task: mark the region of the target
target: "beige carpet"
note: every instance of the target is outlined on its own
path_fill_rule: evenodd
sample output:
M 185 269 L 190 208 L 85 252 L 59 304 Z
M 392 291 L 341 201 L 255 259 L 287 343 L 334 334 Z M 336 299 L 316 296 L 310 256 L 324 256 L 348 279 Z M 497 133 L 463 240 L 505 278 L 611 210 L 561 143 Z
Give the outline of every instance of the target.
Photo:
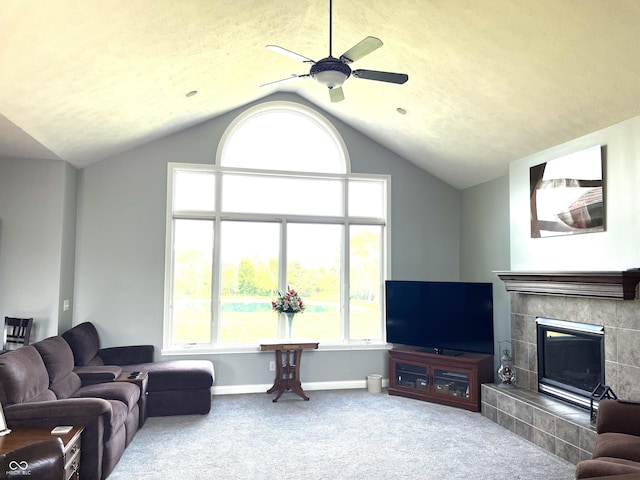
M 151 417 L 133 440 L 109 480 L 154 479 L 403 479 L 570 480 L 574 479 L 574 466 L 502 428 L 478 414 L 450 407 L 382 394 L 370 394 L 365 390 L 307 391 L 312 400 L 306 402 L 288 391 L 277 403 L 272 403 L 270 394 L 215 396 L 209 416 Z

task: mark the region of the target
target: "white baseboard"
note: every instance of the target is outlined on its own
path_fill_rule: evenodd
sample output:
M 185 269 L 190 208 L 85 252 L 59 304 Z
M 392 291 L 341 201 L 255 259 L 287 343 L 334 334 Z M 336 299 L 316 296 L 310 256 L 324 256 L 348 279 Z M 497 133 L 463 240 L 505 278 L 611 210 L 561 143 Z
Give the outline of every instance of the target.
M 366 380 L 354 380 L 352 381 L 309 382 L 303 382 L 302 386 L 305 391 L 322 390 L 357 389 L 367 387 Z M 212 386 L 212 395 L 242 394 L 251 393 L 265 393 L 273 384 L 252 384 L 249 385 Z M 382 379 L 382 387 L 388 387 L 388 379 Z

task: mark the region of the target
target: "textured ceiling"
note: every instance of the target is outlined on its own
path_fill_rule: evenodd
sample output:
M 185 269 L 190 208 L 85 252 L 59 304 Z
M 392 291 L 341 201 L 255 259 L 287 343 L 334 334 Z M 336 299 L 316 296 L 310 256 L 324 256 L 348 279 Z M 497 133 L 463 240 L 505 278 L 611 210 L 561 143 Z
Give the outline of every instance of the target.
M 309 78 L 265 88 L 258 85 L 308 71 L 308 66 L 263 48 L 272 43 L 316 60 L 328 55 L 328 0 L 221 1 L 217 0 L 1 0 L 0 9 L 0 156 L 63 159 L 80 168 L 154 139 L 201 122 L 279 90 L 294 92 L 457 188 L 465 188 L 507 174 L 509 162 L 640 114 L 639 0 L 337 0 L 333 4 L 333 55 L 338 56 L 369 34 L 381 38 L 385 45 L 356 63 L 352 67 L 406 73 L 410 81 L 400 86 L 350 77 L 344 85 L 345 102 L 330 104 L 326 90 Z M 397 106 L 409 111 L 405 116 L 396 112 Z M 194 89 L 198 95 L 186 97 Z

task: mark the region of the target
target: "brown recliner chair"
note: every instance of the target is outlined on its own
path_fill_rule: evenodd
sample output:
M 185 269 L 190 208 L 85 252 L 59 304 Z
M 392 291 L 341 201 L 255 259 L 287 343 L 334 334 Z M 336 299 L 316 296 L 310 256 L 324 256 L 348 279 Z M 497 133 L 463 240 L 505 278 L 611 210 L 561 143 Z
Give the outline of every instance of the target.
M 42 480 L 63 480 L 65 477 L 65 471 L 63 453 L 63 445 L 62 441 L 58 436 L 50 439 L 25 446 L 0 454 L 0 478 L 4 479 L 21 478 L 26 478 Z
M 597 437 L 592 459 L 579 462 L 576 468 L 576 479 L 580 479 L 628 474 L 636 474 L 640 479 L 640 404 L 608 399 L 599 403 L 597 418 Z

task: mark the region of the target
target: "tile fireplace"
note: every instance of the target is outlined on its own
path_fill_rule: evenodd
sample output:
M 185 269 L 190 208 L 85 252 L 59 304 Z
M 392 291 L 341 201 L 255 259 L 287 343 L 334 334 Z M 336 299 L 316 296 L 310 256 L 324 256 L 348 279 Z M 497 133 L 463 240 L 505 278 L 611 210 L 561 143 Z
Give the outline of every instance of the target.
M 639 270 L 610 272 L 496 272 L 511 295 L 511 338 L 518 389 L 510 391 L 489 385 L 482 386 L 483 415 L 548 450 L 574 463 L 590 457 L 596 434 L 590 424 L 588 411 L 540 393 L 538 350 L 538 318 L 559 319 L 574 325 L 588 325 L 587 330 L 602 330 L 602 352 L 606 384 L 622 399 L 640 401 L 640 325 L 640 302 L 638 298 Z
M 640 343 L 640 300 L 636 300 L 640 274 L 637 270 L 618 272 L 571 272 L 535 273 L 499 272 L 498 276 L 504 280 L 506 288 L 511 294 L 511 326 L 515 365 L 519 387 L 532 391 L 538 392 L 538 356 L 536 319 L 540 317 L 604 327 L 604 362 L 606 383 L 622 398 L 640 401 L 640 353 L 637 348 Z

